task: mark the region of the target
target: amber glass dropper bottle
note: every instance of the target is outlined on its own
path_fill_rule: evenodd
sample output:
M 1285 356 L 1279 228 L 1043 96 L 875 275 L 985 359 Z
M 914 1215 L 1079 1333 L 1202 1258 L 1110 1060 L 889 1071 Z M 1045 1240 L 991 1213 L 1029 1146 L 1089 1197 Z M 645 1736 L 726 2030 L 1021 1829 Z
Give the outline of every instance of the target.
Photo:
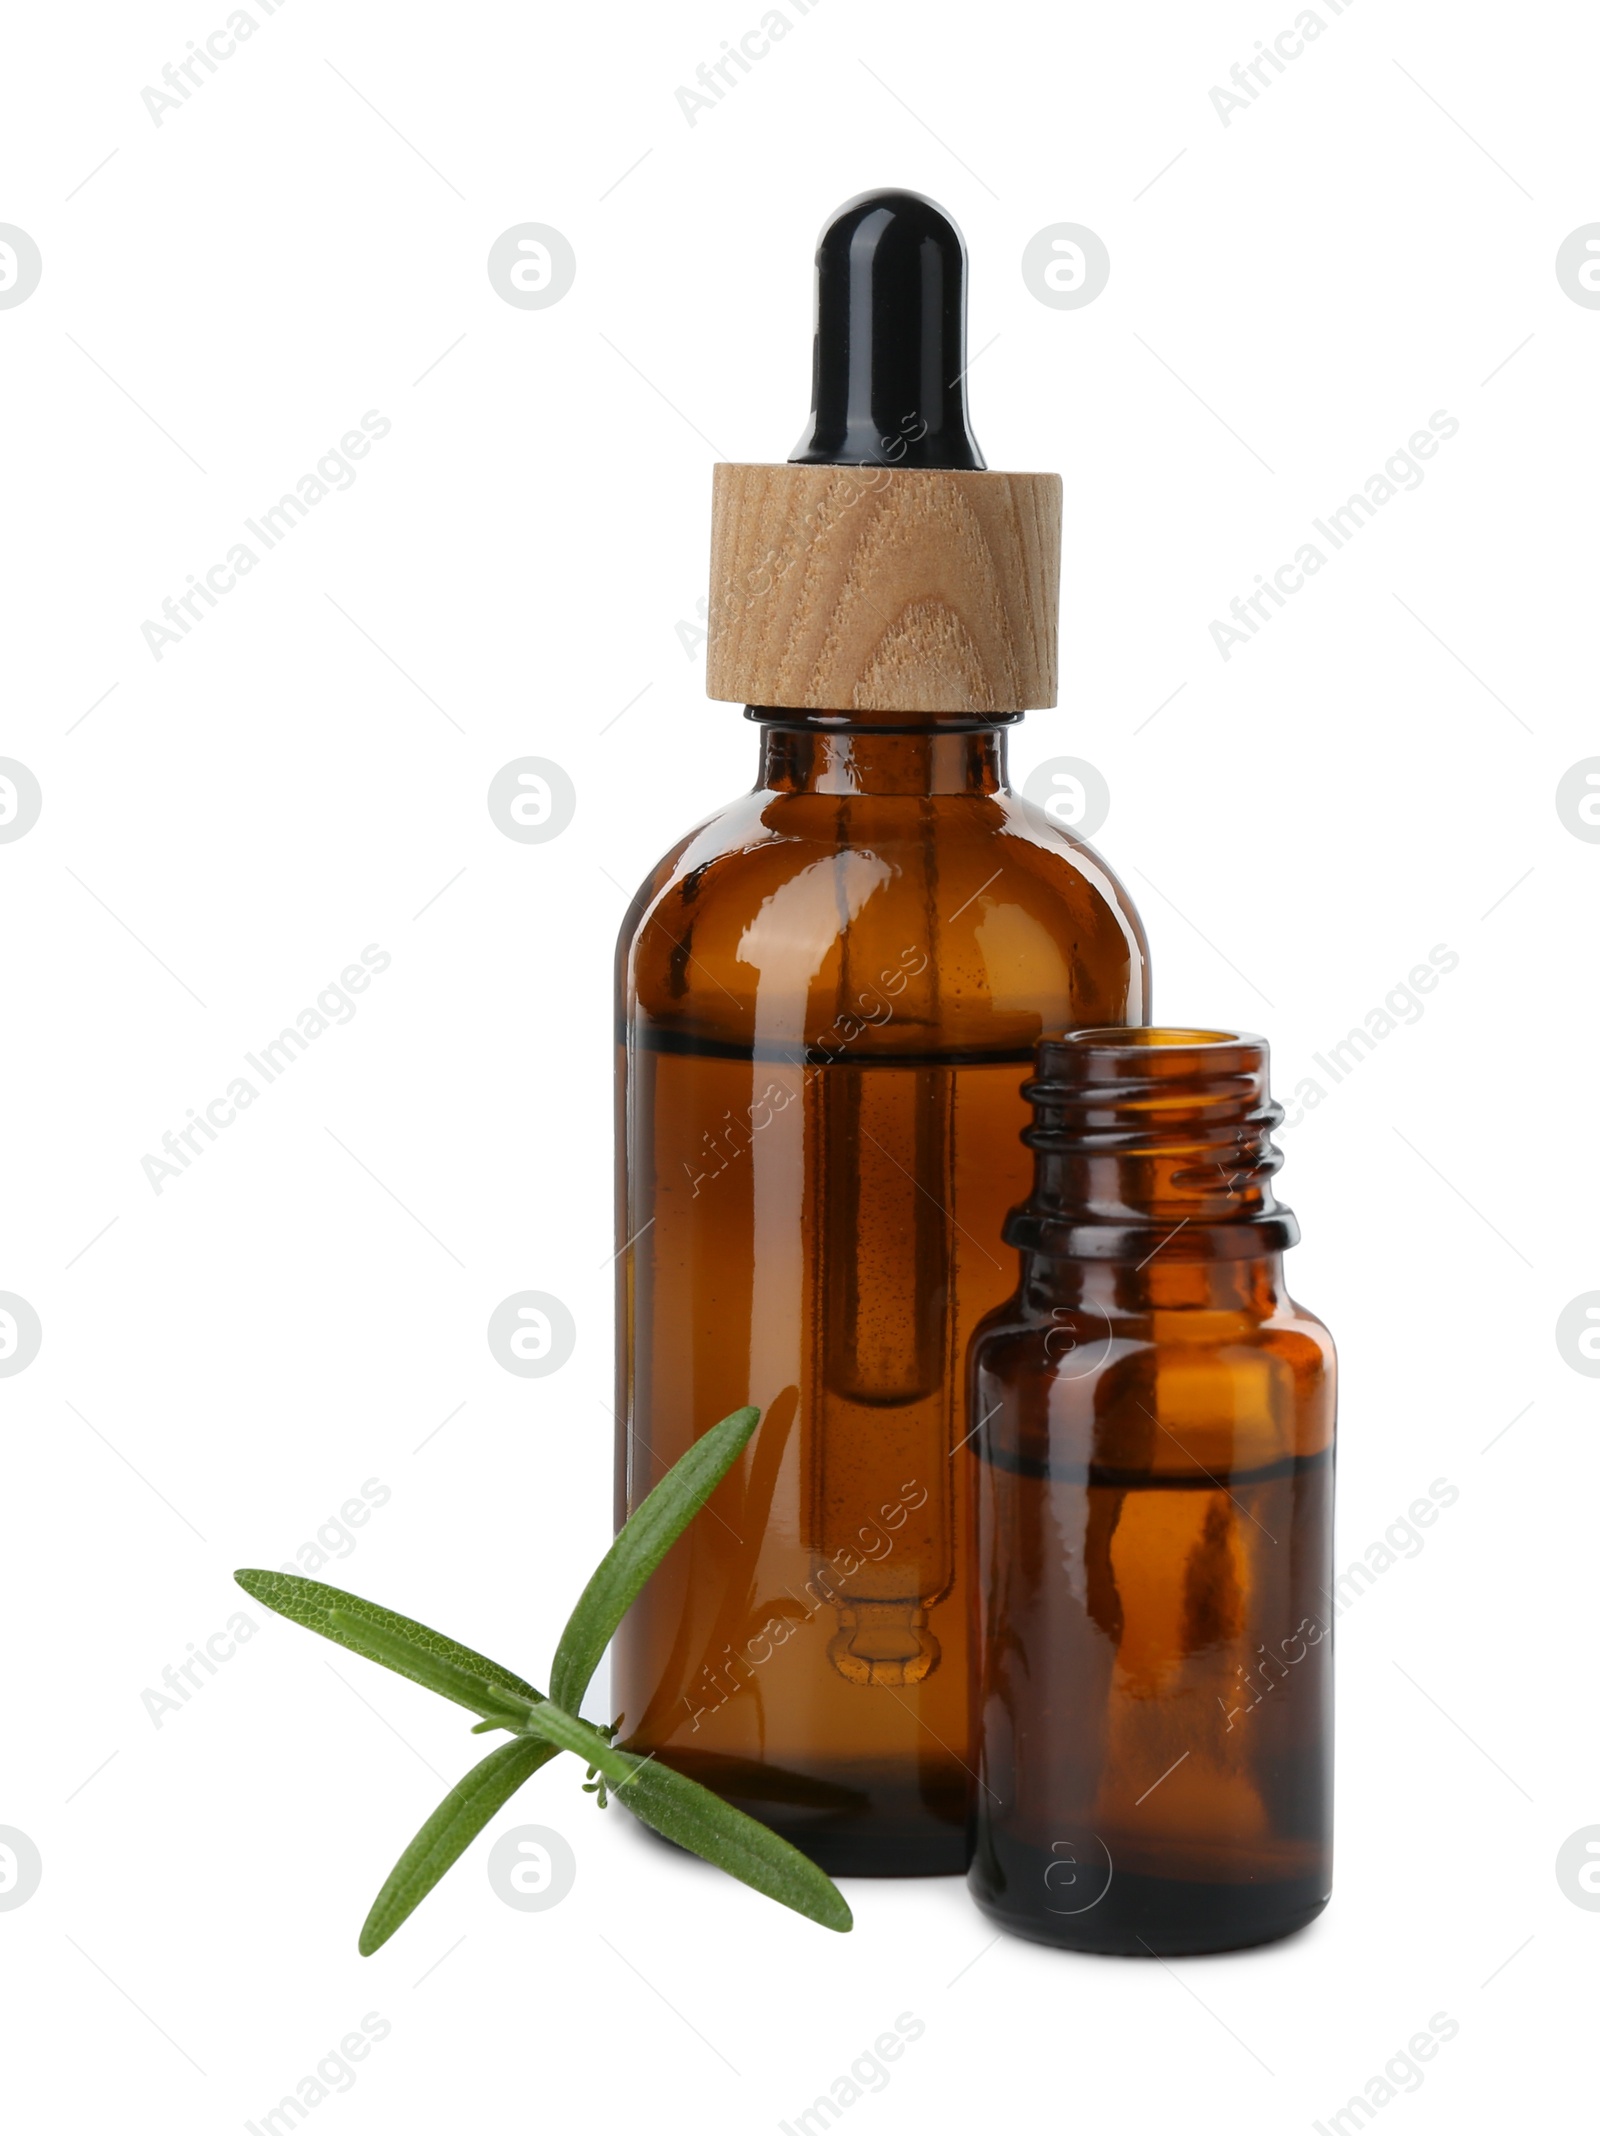
M 960 1366 L 971 1329 L 1016 1283 L 1001 1219 L 1027 1188 L 1022 1085 L 1041 1035 L 1086 1022 L 1141 1023 L 1148 1013 L 1145 938 L 1125 892 L 1097 856 L 1006 785 L 1005 730 L 1027 708 L 1054 704 L 1060 479 L 986 471 L 965 413 L 964 244 L 947 215 L 919 195 L 884 191 L 848 202 L 819 241 L 813 416 L 789 464 L 715 469 L 708 693 L 745 704 L 761 735 L 755 789 L 679 840 L 648 875 L 625 919 L 618 948 L 618 1520 L 704 1429 L 745 1402 L 765 1412 L 752 1447 L 657 1573 L 624 1625 L 614 1657 L 624 1739 L 712 1786 L 841 1874 L 960 1873 L 972 1773 L 966 1683 L 970 1460 Z

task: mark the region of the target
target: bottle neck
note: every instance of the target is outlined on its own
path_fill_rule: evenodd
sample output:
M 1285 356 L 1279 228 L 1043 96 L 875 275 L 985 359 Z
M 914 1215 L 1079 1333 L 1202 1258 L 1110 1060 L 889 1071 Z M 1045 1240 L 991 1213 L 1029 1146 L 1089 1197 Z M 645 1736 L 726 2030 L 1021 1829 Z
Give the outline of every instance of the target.
M 1026 1251 L 1020 1255 L 1019 1297 L 1030 1314 L 1044 1320 L 1058 1307 L 1096 1312 L 1111 1320 L 1164 1311 L 1211 1311 L 1265 1319 L 1289 1303 L 1281 1250 L 1225 1260 L 1164 1260 L 1159 1255 L 1141 1266 L 1134 1262 L 1086 1262 Z
M 1078 1030 L 1040 1044 L 1037 1078 L 1023 1087 L 1035 1114 L 1022 1139 L 1035 1153 L 1032 1193 L 1006 1220 L 1003 1236 L 1024 1255 L 1024 1292 L 1043 1306 L 1091 1304 L 1110 1312 L 1202 1306 L 1220 1310 L 1269 1311 L 1283 1298 L 1281 1252 L 1299 1236 L 1291 1213 L 1276 1201 L 1271 1184 L 1281 1161 L 1270 1134 L 1283 1115 L 1269 1096 L 1266 1043 L 1248 1035 L 1163 1027 Z
M 749 715 L 762 723 L 759 787 L 780 793 L 843 796 L 991 796 L 1008 791 L 1005 726 L 975 723 L 967 714 L 921 714 L 916 724 L 886 725 L 842 716 L 753 708 Z M 885 716 L 906 723 L 908 714 Z

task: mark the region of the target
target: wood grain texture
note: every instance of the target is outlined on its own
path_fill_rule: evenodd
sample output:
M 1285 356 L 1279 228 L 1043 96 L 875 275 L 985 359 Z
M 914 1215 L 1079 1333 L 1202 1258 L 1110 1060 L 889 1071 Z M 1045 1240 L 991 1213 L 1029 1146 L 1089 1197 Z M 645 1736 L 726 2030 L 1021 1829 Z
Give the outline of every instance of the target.
M 708 623 L 707 690 L 710 697 L 751 704 L 825 710 L 1012 712 L 1055 705 L 1062 481 L 1056 474 L 721 463 L 714 468 L 711 583 Z

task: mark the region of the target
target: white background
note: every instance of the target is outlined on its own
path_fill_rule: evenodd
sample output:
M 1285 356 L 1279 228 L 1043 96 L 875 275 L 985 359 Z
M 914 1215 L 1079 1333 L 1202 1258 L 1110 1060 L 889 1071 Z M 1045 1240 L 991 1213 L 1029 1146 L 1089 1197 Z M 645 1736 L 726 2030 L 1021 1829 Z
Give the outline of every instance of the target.
M 41 1352 L 1 1386 L 8 1667 L 0 1817 L 40 1849 L 39 1891 L 0 1919 L 0 1980 L 18 2125 L 229 2131 L 269 2111 L 370 2010 L 392 2026 L 314 2129 L 549 2128 L 598 2111 L 650 2130 L 759 2132 L 801 2113 L 903 2011 L 926 2031 L 843 2122 L 867 2132 L 994 2122 L 1280 2132 L 1326 2120 L 1441 2010 L 1460 2032 L 1377 2120 L 1397 2131 L 1537 2122 L 1577 2088 L 1600 1922 L 1557 1887 L 1558 1846 L 1600 1817 L 1590 1668 L 1596 1388 L 1557 1352 L 1557 1314 L 1600 1281 L 1592 1209 L 1594 846 L 1557 817 L 1557 779 L 1597 750 L 1592 622 L 1599 318 L 1557 285 L 1557 245 L 1599 214 L 1592 95 L 1600 32 L 1590 10 L 1356 1 L 1224 127 L 1208 91 L 1294 21 L 1293 0 L 1085 9 L 818 4 L 691 128 L 673 92 L 761 19 L 761 1 L 594 11 L 287 3 L 156 127 L 140 92 L 226 18 L 224 3 L 101 4 L 8 25 L 0 214 L 41 248 L 39 289 L 1 317 L 5 753 L 41 782 L 39 823 L 0 852 L 8 1022 L 1 1283 L 40 1314 Z M 1445 1476 L 1460 1499 L 1341 1619 L 1337 1890 L 1311 1932 L 1263 1953 L 1162 1965 L 1061 1956 L 993 1935 L 956 1880 L 849 1886 L 857 1930 L 838 1940 L 599 1816 L 564 1760 L 497 1821 L 552 1825 L 577 1851 L 573 1894 L 546 1914 L 513 1912 L 488 1887 L 485 1837 L 378 1958 L 356 1957 L 356 1928 L 399 1847 L 477 1750 L 453 1708 L 272 1618 L 158 1728 L 141 1695 L 236 1611 L 232 1566 L 282 1563 L 370 1477 L 392 1492 L 328 1574 L 542 1677 L 557 1626 L 610 1533 L 610 957 L 626 895 L 673 837 L 750 782 L 757 739 L 682 642 L 703 593 L 712 459 L 784 459 L 805 419 L 814 234 L 845 196 L 891 183 L 932 193 L 969 239 L 973 417 L 990 465 L 1066 476 L 1061 703 L 1013 736 L 1013 775 L 1063 753 L 1093 762 L 1113 797 L 1098 840 L 1150 929 L 1157 1015 L 1264 1030 L 1283 1097 L 1435 944 L 1460 958 L 1424 1006 L 1282 1138 L 1305 1239 L 1290 1274 L 1342 1347 L 1341 1566 Z M 357 1006 L 157 1195 L 140 1164 L 369 943 L 393 958 Z M 356 472 L 157 662 L 140 629 L 371 409 L 393 425 Z M 1439 409 L 1459 434 L 1226 663 L 1209 628 Z M 559 1294 L 578 1324 L 572 1362 L 545 1380 L 510 1377 L 484 1340 L 490 1310 L 523 1287 Z M 1049 309 L 1022 282 L 1023 245 L 1059 221 L 1087 224 L 1110 248 L 1110 287 L 1085 310 Z M 553 843 L 512 843 L 484 805 L 494 772 L 533 753 L 571 774 L 577 818 Z M 491 242 L 524 220 L 565 233 L 578 277 L 554 308 L 513 309 L 484 271 Z

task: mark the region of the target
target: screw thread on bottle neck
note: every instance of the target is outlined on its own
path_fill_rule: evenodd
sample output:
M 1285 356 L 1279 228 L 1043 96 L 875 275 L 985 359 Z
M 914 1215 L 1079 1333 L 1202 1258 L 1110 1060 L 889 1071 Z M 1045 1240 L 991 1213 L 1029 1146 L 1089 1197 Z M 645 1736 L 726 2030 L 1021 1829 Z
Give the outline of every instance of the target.
M 1031 1251 L 1097 1261 L 1235 1258 L 1279 1250 L 1299 1237 L 1292 1213 L 1275 1200 L 1271 1180 L 1283 1161 L 1270 1136 L 1284 1115 L 1269 1093 L 1267 1044 L 1251 1034 L 1155 1026 L 1077 1030 L 1040 1044 L 1037 1077 L 1023 1087 L 1036 1115 L 1021 1139 L 1036 1153 L 1032 1194 L 1006 1221 L 1007 1242 Z

